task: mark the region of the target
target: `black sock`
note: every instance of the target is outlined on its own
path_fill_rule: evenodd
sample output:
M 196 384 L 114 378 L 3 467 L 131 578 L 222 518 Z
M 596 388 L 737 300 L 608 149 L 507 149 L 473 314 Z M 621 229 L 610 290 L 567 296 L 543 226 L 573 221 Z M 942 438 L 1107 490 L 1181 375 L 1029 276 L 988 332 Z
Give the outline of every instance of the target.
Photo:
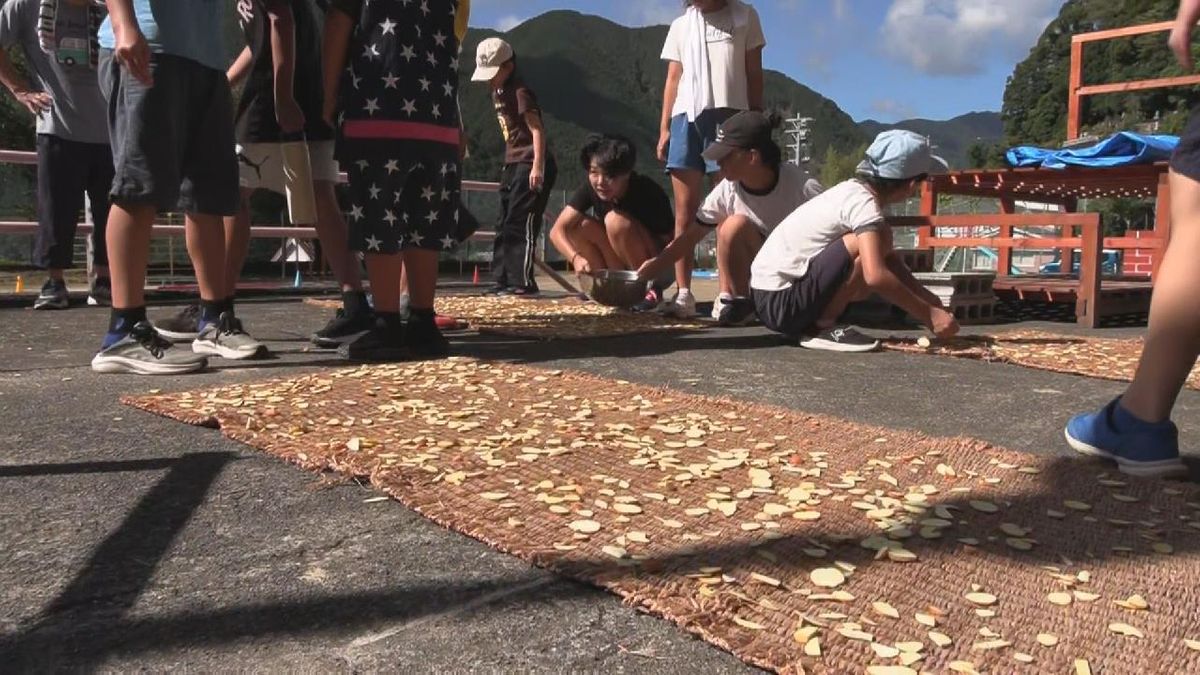
M 201 308 L 200 325 L 204 325 L 216 323 L 224 310 L 225 304 L 225 300 L 206 300 L 202 299 L 200 304 Z
M 127 334 L 132 330 L 133 326 L 147 318 L 145 305 L 140 307 L 125 309 L 112 308 L 110 312 L 110 324 L 107 332 L 117 334 Z
M 231 295 L 223 300 L 222 312 L 228 312 L 231 314 L 236 314 L 234 306 L 235 302 L 235 296 Z
M 435 310 L 431 308 L 419 308 L 410 306 L 409 311 L 409 320 L 414 321 L 433 322 L 435 318 Z
M 398 312 L 377 312 L 376 316 L 386 329 L 391 330 L 398 330 L 402 329 L 403 321 L 401 314 Z
M 366 297 L 366 293 L 360 290 L 353 290 L 342 292 L 342 298 L 344 313 L 348 316 L 357 316 L 369 312 L 370 308 Z

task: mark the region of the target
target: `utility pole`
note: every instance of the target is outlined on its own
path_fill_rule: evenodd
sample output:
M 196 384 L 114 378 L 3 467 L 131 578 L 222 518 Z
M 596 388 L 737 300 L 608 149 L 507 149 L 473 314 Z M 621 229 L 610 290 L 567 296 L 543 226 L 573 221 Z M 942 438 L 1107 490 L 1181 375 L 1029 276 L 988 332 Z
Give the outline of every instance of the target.
M 810 127 L 814 119 L 809 117 L 796 116 L 785 120 L 786 125 L 784 132 L 787 141 L 786 146 L 789 153 L 788 161 L 798 166 L 811 162 L 811 154 L 809 140 L 811 131 Z

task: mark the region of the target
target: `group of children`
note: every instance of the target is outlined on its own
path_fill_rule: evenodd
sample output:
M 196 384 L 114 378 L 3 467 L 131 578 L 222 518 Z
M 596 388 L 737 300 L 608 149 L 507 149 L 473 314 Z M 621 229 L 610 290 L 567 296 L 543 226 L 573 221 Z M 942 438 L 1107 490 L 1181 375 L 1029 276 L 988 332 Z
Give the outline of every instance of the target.
M 249 238 L 248 198 L 256 189 L 283 191 L 282 141 L 306 139 L 317 206 L 317 231 L 343 293 L 343 308 L 312 340 L 361 362 L 441 357 L 450 350 L 433 310 L 439 256 L 469 236 L 476 224 L 459 205 L 464 138 L 458 103 L 460 49 L 469 17 L 469 0 L 329 0 L 321 27 L 311 0 L 236 0 L 247 45 L 231 66 L 222 39 L 222 0 L 8 0 L 0 10 L 0 46 L 22 48 L 38 83 L 31 84 L 0 54 L 0 79 L 38 119 L 40 264 L 51 272 L 37 306 L 66 306 L 64 276 L 83 193 L 89 193 L 97 238 L 93 302 L 112 305 L 109 327 L 91 366 L 100 373 L 170 374 L 203 369 L 209 356 L 246 358 L 263 352 L 236 317 L 233 295 Z M 662 55 L 668 64 L 657 153 L 671 179 L 672 198 L 656 181 L 635 171 L 637 152 L 630 140 L 612 135 L 593 136 L 577 153 L 587 177 L 551 226 L 550 240 L 577 273 L 635 269 L 648 288 L 639 310 L 695 316 L 695 299 L 690 290 L 692 250 L 715 229 L 720 287 L 713 314 L 723 326 L 755 320 L 816 350 L 867 351 L 878 343 L 837 321 L 849 303 L 875 292 L 915 316 L 938 338 L 954 336 L 959 325 L 938 298 L 923 288 L 898 257 L 883 213 L 943 166 L 920 134 L 886 131 L 871 144 L 854 178 L 827 189 L 781 156 L 763 100 L 763 31 L 755 9 L 741 0 L 686 0 L 684 14 L 672 23 Z M 1173 474 L 1182 470 L 1170 408 L 1200 348 L 1191 291 L 1197 268 L 1189 263 L 1200 205 L 1200 123 L 1195 118 L 1172 165 L 1173 235 L 1155 291 L 1147 349 L 1165 357 L 1143 360 L 1129 393 L 1098 413 L 1072 419 L 1066 437 L 1077 450 L 1114 459 L 1129 473 Z M 495 241 L 495 294 L 534 296 L 534 247 L 557 171 L 536 95 L 519 74 L 512 46 L 494 37 L 479 44 L 473 80 L 488 83 L 506 147 L 501 190 L 502 216 Z M 152 225 L 162 211 L 182 211 L 200 293 L 198 308 L 156 326 L 147 320 L 143 291 Z M 1189 68 L 1188 36 L 1200 13 L 1200 0 L 1184 0 L 1171 45 Z M 344 216 L 334 193 L 339 164 L 349 175 L 349 210 Z M 356 254 L 364 258 L 374 302 L 369 306 Z M 246 83 L 235 114 L 231 84 Z

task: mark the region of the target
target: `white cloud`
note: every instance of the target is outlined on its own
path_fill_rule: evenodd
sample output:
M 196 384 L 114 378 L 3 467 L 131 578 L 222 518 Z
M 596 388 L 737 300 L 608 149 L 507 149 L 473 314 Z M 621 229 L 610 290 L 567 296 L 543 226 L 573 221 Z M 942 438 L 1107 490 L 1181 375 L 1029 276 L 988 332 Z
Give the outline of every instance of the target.
M 506 32 L 516 27 L 525 21 L 524 19 L 512 14 L 503 16 L 496 21 L 495 25 L 495 29 L 501 32 Z
M 870 105 L 870 110 L 880 121 L 887 122 L 893 122 L 911 118 L 915 116 L 915 112 L 912 107 L 905 104 L 894 99 L 886 98 L 873 100 Z
M 996 51 L 1008 58 L 1018 58 L 1028 50 L 1061 6 L 1063 0 L 893 0 L 881 31 L 885 48 L 889 53 L 922 72 L 933 75 L 970 75 L 982 72 L 990 56 Z

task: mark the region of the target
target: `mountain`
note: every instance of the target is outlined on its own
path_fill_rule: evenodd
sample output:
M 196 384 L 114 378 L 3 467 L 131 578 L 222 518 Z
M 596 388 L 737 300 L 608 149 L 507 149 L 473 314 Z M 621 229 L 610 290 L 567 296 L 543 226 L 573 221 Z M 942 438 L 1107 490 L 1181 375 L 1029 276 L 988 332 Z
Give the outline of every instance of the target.
M 1072 34 L 1172 20 L 1179 3 L 1175 0 L 1130 0 L 1123 2 L 1108 0 L 1068 0 L 1045 29 L 1025 60 L 1016 65 L 1005 90 L 1002 112 L 1006 142 L 1012 144 L 1059 145 L 1065 140 L 1071 39 Z M 1176 133 L 1182 129 L 1189 109 L 1200 101 L 1200 91 L 1193 87 L 1172 88 L 1090 97 L 1084 100 L 1083 125 L 1085 133 L 1104 135 L 1116 130 L 1137 128 L 1141 124 L 1160 119 L 1163 133 Z M 1167 32 L 1131 37 L 1085 45 L 1083 81 L 1085 85 L 1183 75 L 1166 46 Z
M 667 31 L 667 26 L 629 28 L 595 16 L 562 10 L 539 15 L 505 33 L 472 29 L 464 42 L 461 102 L 472 154 L 466 165 L 466 175 L 479 180 L 494 180 L 499 176 L 504 147 L 486 83 L 470 83 L 475 50 L 480 40 L 499 35 L 512 45 L 517 56 L 518 72 L 537 94 L 550 141 L 560 169 L 556 188 L 572 189 L 584 179 L 577 153 L 588 133 L 607 131 L 622 134 L 633 140 L 639 153 L 638 170 L 665 181 L 661 166 L 653 156 L 658 138 L 666 64 L 659 57 Z M 867 140 L 860 128 L 834 102 L 778 72 L 768 71 L 765 77 L 765 107 L 814 118 L 810 146 L 813 157 L 822 157 L 830 146 L 849 152 Z
M 871 120 L 860 122 L 859 127 L 868 136 L 872 137 L 883 131 L 897 128 L 912 131 L 929 137 L 936 148 L 935 152 L 945 159 L 955 168 L 962 168 L 971 165 L 967 154 L 971 146 L 977 144 L 989 145 L 999 142 L 1003 137 L 1003 126 L 1001 115 L 996 112 L 972 112 L 944 121 L 939 121 L 924 119 L 911 119 L 889 124 Z

